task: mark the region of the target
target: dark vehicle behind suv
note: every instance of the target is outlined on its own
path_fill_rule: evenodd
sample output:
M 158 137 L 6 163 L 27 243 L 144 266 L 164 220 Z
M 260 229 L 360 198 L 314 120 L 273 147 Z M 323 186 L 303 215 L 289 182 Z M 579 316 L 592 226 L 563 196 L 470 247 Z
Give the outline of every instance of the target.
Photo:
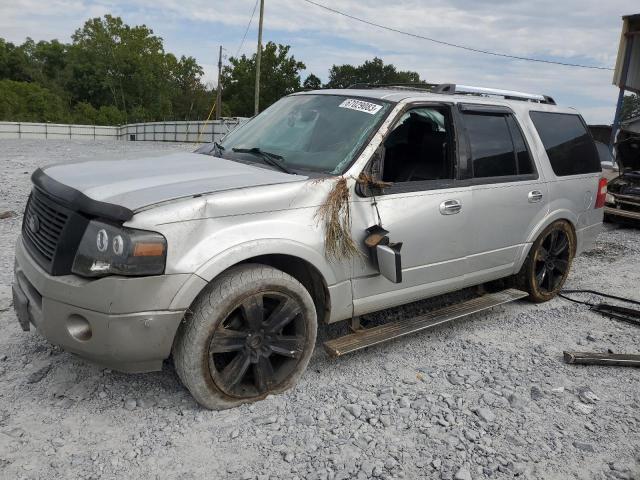
M 620 175 L 608 183 L 608 193 L 606 197 L 605 214 L 608 220 L 640 222 L 640 118 L 625 123 L 619 135 L 616 143 L 617 159 Z

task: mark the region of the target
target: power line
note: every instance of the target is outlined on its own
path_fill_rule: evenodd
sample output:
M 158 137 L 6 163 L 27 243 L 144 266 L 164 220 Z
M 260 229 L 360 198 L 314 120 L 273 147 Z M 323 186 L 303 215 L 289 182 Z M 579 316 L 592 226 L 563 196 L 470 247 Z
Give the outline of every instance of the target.
M 235 56 L 237 58 L 243 46 L 250 28 L 256 11 L 259 0 L 256 0 L 253 9 L 249 22 L 246 29 L 239 47 Z
M 324 5 L 311 0 L 303 0 L 306 2 L 328 11 L 348 18 L 371 26 L 412 37 L 451 47 L 488 55 L 519 60 L 573 67 L 601 70 L 606 70 L 610 71 L 614 70 L 613 68 L 597 66 L 570 63 L 534 58 L 513 55 L 489 51 L 452 43 L 404 31 L 369 21 Z

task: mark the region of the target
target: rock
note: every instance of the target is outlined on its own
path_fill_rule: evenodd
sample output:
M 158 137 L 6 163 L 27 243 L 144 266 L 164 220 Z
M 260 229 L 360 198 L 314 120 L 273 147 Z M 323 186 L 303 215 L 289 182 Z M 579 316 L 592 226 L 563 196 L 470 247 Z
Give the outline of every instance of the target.
M 456 473 L 454 477 L 454 480 L 472 480 L 471 474 L 470 474 L 469 470 L 465 467 L 461 467 Z
M 362 412 L 362 408 L 360 405 L 356 404 L 350 404 L 345 407 L 346 409 L 353 417 L 358 418 L 361 416 Z
M 454 374 L 451 374 L 447 375 L 447 380 L 453 385 L 460 385 L 464 384 L 464 379 Z
M 525 408 L 526 407 L 526 403 L 524 399 L 520 396 L 515 394 L 511 394 L 508 399 L 510 405 L 513 409 L 517 409 L 521 410 Z
M 230 435 L 231 439 L 234 439 L 238 437 L 240 433 L 239 430 L 233 430 Z
M 154 406 L 156 402 L 151 398 L 140 398 L 142 399 L 137 399 L 137 406 L 141 408 L 150 408 Z
M 576 393 L 582 402 L 586 404 L 594 404 L 601 399 L 587 386 L 583 386 L 576 389 Z
M 572 407 L 579 413 L 586 415 L 591 414 L 594 409 L 594 407 L 580 402 L 573 402 Z
M 477 432 L 473 430 L 465 430 L 464 433 L 465 438 L 469 441 L 471 442 L 475 442 L 478 440 L 479 436 Z
M 265 416 L 261 416 L 253 418 L 253 423 L 257 425 L 268 425 L 276 423 L 278 418 L 277 415 L 269 415 Z
M 493 422 L 496 418 L 495 414 L 488 408 L 484 407 L 480 407 L 482 408 L 477 408 L 475 411 L 476 415 L 486 422 L 489 423 Z
M 311 415 L 307 414 L 301 416 L 297 418 L 297 422 L 300 424 L 307 426 L 311 426 L 315 424 L 315 420 L 314 419 Z
M 54 447 L 59 448 L 64 446 L 65 444 L 64 440 L 62 438 L 58 437 L 55 437 L 51 442 Z
M 27 383 L 32 384 L 40 382 L 43 378 L 47 375 L 51 368 L 51 364 L 48 364 L 31 373 L 27 378 Z
M 544 395 L 542 391 L 539 387 L 535 385 L 531 387 L 530 392 L 530 396 L 532 400 L 537 401 L 541 399 Z
M 287 463 L 291 463 L 294 459 L 294 454 L 291 452 L 287 452 L 284 457 L 284 459 Z
M 124 408 L 127 410 L 131 411 L 135 409 L 137 405 L 137 403 L 135 399 L 128 398 L 130 399 L 125 400 L 124 404 Z
M 610 462 L 609 465 L 610 469 L 619 472 L 627 472 L 631 470 L 631 467 L 627 465 L 623 464 L 619 462 Z
M 594 448 L 591 444 L 582 442 L 575 441 L 574 440 L 573 445 L 575 448 L 586 452 L 595 453 L 595 449 Z
M 411 404 L 411 403 L 408 397 L 401 397 L 399 401 L 399 406 L 402 408 L 409 408 Z

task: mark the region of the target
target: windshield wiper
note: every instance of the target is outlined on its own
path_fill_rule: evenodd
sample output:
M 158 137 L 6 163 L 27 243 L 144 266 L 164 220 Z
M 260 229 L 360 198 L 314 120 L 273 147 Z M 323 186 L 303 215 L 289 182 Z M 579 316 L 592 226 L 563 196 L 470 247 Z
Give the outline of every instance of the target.
M 233 151 L 237 153 L 249 153 L 253 154 L 258 155 L 263 159 L 264 163 L 269 165 L 274 166 L 284 172 L 290 174 L 295 174 L 291 169 L 284 165 L 284 158 L 281 156 L 273 153 L 267 152 L 257 147 L 252 148 L 232 148 Z

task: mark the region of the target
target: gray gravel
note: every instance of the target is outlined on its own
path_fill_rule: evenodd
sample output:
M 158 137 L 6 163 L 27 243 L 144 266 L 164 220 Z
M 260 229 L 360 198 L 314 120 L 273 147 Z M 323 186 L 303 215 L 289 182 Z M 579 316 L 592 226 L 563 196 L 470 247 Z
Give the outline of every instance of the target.
M 199 408 L 180 384 L 169 362 L 162 372 L 143 375 L 124 375 L 85 362 L 46 343 L 35 333 L 22 333 L 10 305 L 13 251 L 29 186 L 29 172 L 42 164 L 152 149 L 191 149 L 191 145 L 61 141 L 0 140 L 0 211 L 15 211 L 17 215 L 0 221 L 0 478 L 171 478 L 260 479 L 433 478 L 466 480 L 483 478 L 604 479 L 640 478 L 640 369 L 570 366 L 562 362 L 563 349 L 638 353 L 640 328 L 591 314 L 585 307 L 559 299 L 538 306 L 518 301 L 456 323 L 332 361 L 318 347 L 305 376 L 294 390 L 256 404 L 216 413 Z M 608 226 L 594 249 L 577 258 L 567 287 L 597 289 L 625 296 L 640 298 L 640 230 Z M 412 315 L 430 308 L 433 302 L 420 302 L 373 315 L 374 320 Z

